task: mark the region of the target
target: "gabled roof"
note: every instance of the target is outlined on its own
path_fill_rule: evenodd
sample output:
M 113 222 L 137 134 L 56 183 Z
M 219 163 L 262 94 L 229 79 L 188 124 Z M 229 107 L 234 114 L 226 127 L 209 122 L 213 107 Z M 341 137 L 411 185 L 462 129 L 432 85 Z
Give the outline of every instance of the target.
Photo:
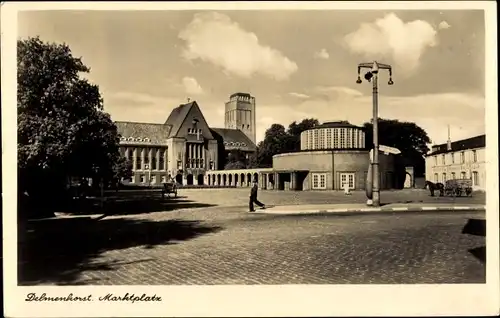
M 166 121 L 165 123 L 166 125 L 170 125 L 172 127 L 170 131 L 169 137 L 171 137 L 176 136 L 191 108 L 196 102 L 194 101 L 186 104 L 182 104 L 177 107 L 173 109 Z
M 486 146 L 486 136 L 484 135 L 474 137 L 457 141 L 451 143 L 451 150 L 447 150 L 447 143 L 432 146 L 432 150 L 427 156 L 446 153 L 451 152 L 462 151 L 470 149 L 483 148 Z
M 222 140 L 225 149 L 228 150 L 239 149 L 245 151 L 256 151 L 256 146 L 245 134 L 245 133 L 240 130 L 236 129 L 216 128 L 211 128 L 213 135 L 217 138 Z
M 120 121 L 116 121 L 115 124 L 117 126 L 117 130 L 121 137 L 120 143 L 143 143 L 157 145 L 165 145 L 171 130 L 171 126 L 164 124 L 143 123 Z

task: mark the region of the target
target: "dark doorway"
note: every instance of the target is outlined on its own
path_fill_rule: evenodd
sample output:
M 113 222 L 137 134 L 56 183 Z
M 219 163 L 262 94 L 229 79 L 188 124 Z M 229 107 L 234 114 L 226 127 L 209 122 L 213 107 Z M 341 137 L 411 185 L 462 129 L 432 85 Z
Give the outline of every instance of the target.
M 225 174 L 224 173 L 222 180 L 222 185 L 225 186 L 226 186 L 227 175 Z
M 187 181 L 187 185 L 193 185 L 193 176 L 192 174 L 188 174 L 187 176 L 187 180 L 185 181 Z
M 306 172 L 300 171 L 302 172 L 297 172 L 296 179 L 296 190 L 299 191 L 303 191 L 304 188 L 303 187 L 304 181 L 306 178 L 308 174 L 308 172 Z
M 182 185 L 183 179 L 181 174 L 177 174 L 175 178 L 175 179 L 177 183 Z
M 199 185 L 204 185 L 204 176 L 203 174 L 199 174 L 197 178 L 198 184 Z
M 219 173 L 217 176 L 217 185 L 219 185 L 220 187 L 221 183 L 221 176 Z
M 247 180 L 246 181 L 248 186 L 250 186 L 250 185 L 252 181 L 251 179 L 252 177 L 250 173 L 248 173 L 247 176 Z

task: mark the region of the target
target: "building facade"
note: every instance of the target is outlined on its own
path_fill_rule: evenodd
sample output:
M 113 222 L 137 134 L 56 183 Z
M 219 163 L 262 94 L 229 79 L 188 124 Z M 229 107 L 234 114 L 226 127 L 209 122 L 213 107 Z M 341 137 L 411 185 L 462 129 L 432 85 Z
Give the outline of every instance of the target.
M 344 121 L 328 122 L 301 133 L 301 151 L 274 155 L 272 168 L 260 169 L 249 169 L 229 171 L 207 171 L 208 181 L 210 185 L 235 186 L 249 186 L 251 179 L 258 181 L 260 188 L 264 189 L 285 190 L 342 190 L 345 184 L 352 190 L 365 189 L 369 164 L 369 150 L 365 144 L 365 133 L 363 128 L 352 125 Z M 388 189 L 402 187 L 407 173 L 404 166 L 399 165 L 399 150 L 381 145 L 379 158 L 380 164 L 380 189 Z
M 174 108 L 164 124 L 157 124 L 119 121 L 115 122 L 120 136 L 120 151 L 132 164 L 133 174 L 131 180 L 123 180 L 124 183 L 147 185 L 160 184 L 172 178 L 182 185 L 198 185 L 207 183 L 206 171 L 221 169 L 222 156 L 228 151 L 239 150 L 245 153 L 253 153 L 256 149 L 255 143 L 246 135 L 250 132 L 255 132 L 255 120 L 246 120 L 244 116 L 245 130 L 237 128 L 213 128 L 209 127 L 197 102 L 193 101 Z M 225 126 L 238 127 L 230 123 L 230 121 L 240 124 L 242 116 L 239 112 L 240 107 L 245 108 L 245 112 L 250 111 L 250 118 L 255 118 L 255 100 L 248 94 L 237 93 L 230 96 L 238 101 L 250 99 L 254 105 L 247 110 L 245 103 L 236 103 L 236 112 L 230 112 L 232 116 L 226 116 Z
M 435 183 L 439 182 L 444 184 L 446 180 L 457 179 L 472 179 L 473 190 L 486 190 L 485 153 L 485 146 L 486 139 L 485 135 L 478 136 L 454 142 L 449 141 L 445 144 L 436 145 L 431 148 L 431 152 L 427 155 L 425 160 L 426 171 L 425 175 L 427 180 Z

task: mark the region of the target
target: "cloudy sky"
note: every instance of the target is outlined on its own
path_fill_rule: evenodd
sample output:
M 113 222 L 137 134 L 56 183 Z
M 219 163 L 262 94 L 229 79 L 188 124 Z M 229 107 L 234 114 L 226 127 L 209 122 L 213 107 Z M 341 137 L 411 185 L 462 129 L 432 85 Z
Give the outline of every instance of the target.
M 88 78 L 100 87 L 106 110 L 116 120 L 163 123 L 172 109 L 190 98 L 198 102 L 210 126 L 223 127 L 224 103 L 233 92 L 249 92 L 257 98 L 257 139 L 261 140 L 266 129 L 273 123 L 287 124 L 306 117 L 315 117 L 321 121 L 346 120 L 359 125 L 371 118 L 371 85 L 366 82 L 357 86 L 357 63 L 376 60 L 393 65 L 395 86 L 387 86 L 388 73 L 381 73 L 379 96 L 380 117 L 415 122 L 427 131 L 431 139 L 437 143 L 446 142 L 448 123 L 454 140 L 484 133 L 485 112 L 484 47 L 484 16 L 482 11 L 411 11 L 91 11 L 53 11 L 23 12 L 19 14 L 18 37 L 39 36 L 45 41 L 67 43 L 75 56 L 81 57 L 91 69 Z

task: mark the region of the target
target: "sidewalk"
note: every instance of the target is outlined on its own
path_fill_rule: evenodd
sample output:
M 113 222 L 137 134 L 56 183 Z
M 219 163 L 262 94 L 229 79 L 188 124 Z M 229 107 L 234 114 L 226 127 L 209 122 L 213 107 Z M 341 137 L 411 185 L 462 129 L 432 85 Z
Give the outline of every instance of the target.
M 438 211 L 469 210 L 474 211 L 485 210 L 485 205 L 477 204 L 451 204 L 447 203 L 439 204 L 409 203 L 411 204 L 397 203 L 392 204 L 386 204 L 380 207 L 370 207 L 365 204 L 326 204 L 304 205 L 273 206 L 266 209 L 258 210 L 251 213 L 274 214 L 305 214 L 330 213 L 371 212 L 394 212 L 417 211 Z

